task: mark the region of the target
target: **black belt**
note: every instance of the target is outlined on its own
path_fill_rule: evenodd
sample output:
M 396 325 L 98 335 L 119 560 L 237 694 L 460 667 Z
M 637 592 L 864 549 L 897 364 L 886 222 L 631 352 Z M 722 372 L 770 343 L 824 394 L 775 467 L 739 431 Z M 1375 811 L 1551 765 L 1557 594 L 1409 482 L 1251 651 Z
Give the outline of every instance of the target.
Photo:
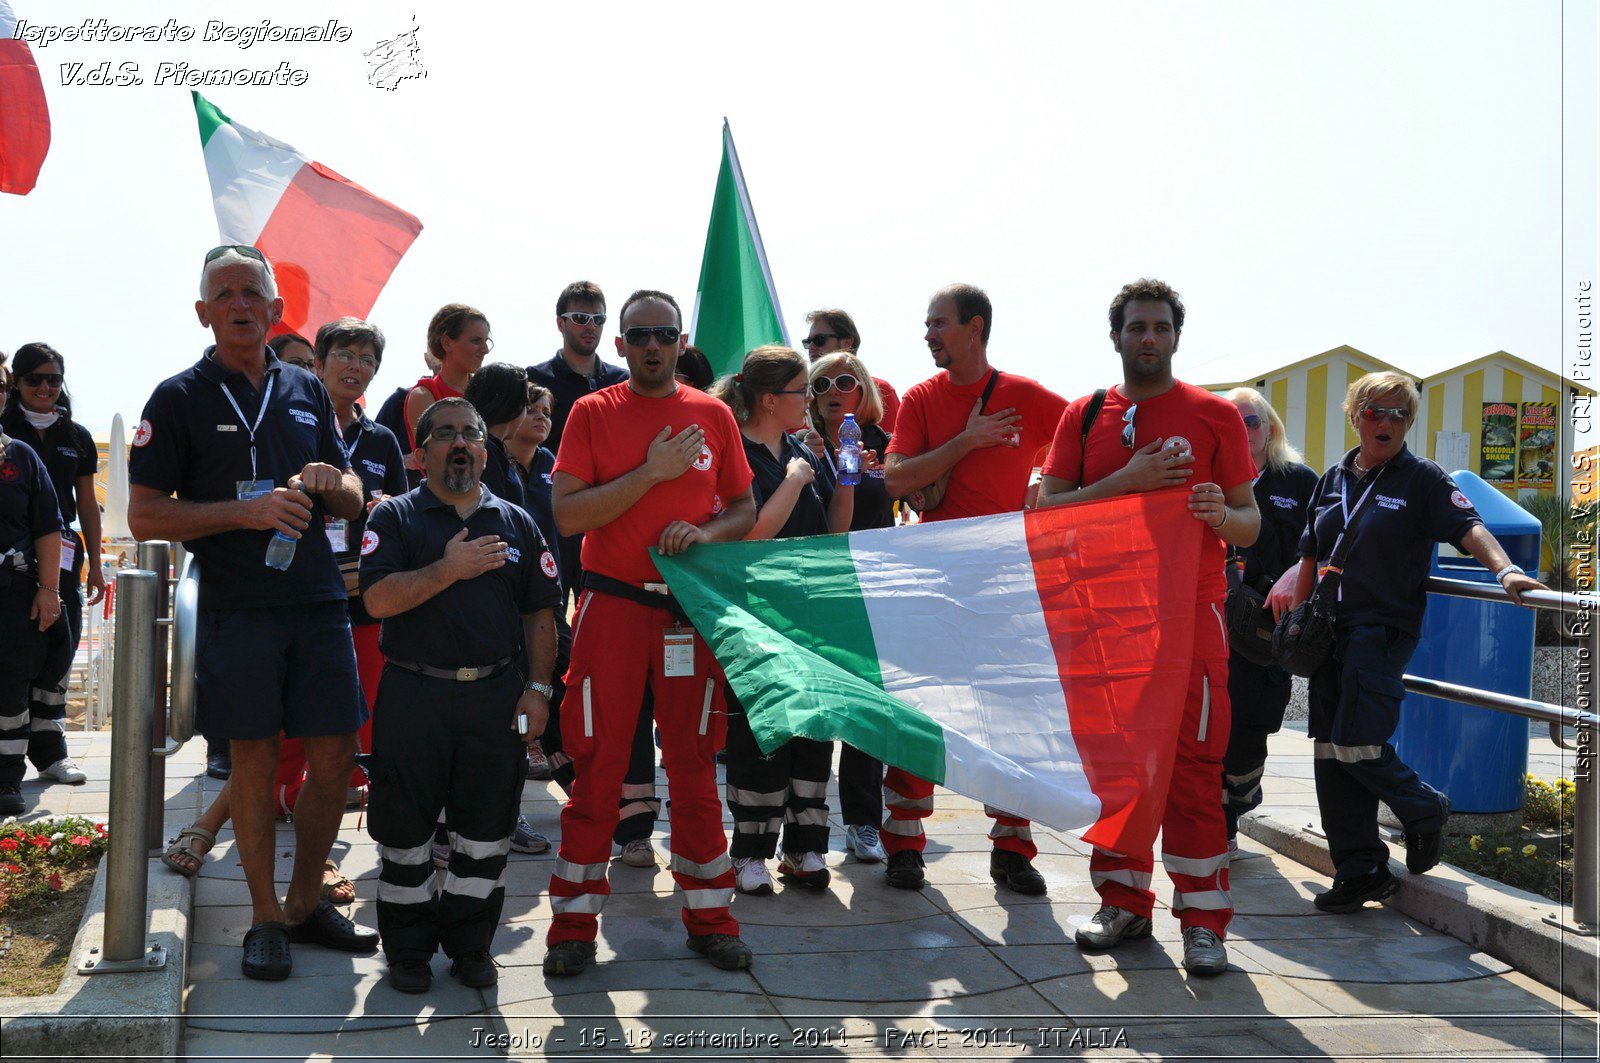
M 13 570 L 0 569 L 0 588 L 25 588 L 36 589 L 39 585 L 37 579 L 25 573 Z
M 461 682 L 470 682 L 489 679 L 509 667 L 514 658 L 509 656 L 485 665 L 450 669 L 439 668 L 412 662 L 402 661 L 391 658 L 386 661 L 387 664 L 424 676 Z
M 584 590 L 591 590 L 626 599 L 645 606 L 665 610 L 681 623 L 687 624 L 691 623 L 681 604 L 668 592 L 664 584 L 648 584 L 643 588 L 587 570 L 583 577 Z

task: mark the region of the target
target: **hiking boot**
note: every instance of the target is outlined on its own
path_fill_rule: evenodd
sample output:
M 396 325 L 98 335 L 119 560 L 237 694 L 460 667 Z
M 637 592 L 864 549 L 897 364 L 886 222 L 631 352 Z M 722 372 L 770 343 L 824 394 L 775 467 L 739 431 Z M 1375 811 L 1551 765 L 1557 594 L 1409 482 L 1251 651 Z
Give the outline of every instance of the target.
M 1007 850 L 995 849 L 991 852 L 990 875 L 995 882 L 1013 891 L 1026 895 L 1044 895 L 1047 891 L 1045 880 L 1027 858 L 1018 853 Z
M 921 852 L 913 849 L 906 849 L 889 855 L 887 861 L 885 879 L 889 886 L 902 889 L 921 889 L 925 883 L 925 863 Z
M 793 854 L 785 853 L 778 866 L 777 871 L 780 878 L 816 890 L 822 890 L 828 886 L 831 876 L 822 853 L 808 852 L 803 854 Z
M 1108 905 L 1101 907 L 1089 921 L 1075 932 L 1075 943 L 1081 948 L 1105 950 L 1113 948 L 1123 941 L 1149 937 L 1152 931 L 1151 920 L 1116 906 Z
M 430 964 L 419 960 L 402 960 L 390 964 L 388 972 L 388 981 L 391 987 L 399 992 L 410 994 L 419 994 L 427 991 L 431 987 L 432 975 Z
M 549 946 L 543 961 L 543 971 L 545 975 L 560 977 L 577 975 L 596 960 L 596 946 L 593 941 L 563 940 Z
M 1314 897 L 1314 905 L 1319 910 L 1336 914 L 1345 914 L 1357 911 L 1368 901 L 1381 901 L 1399 888 L 1399 882 L 1385 865 L 1366 874 L 1342 880 L 1335 880 L 1331 889 Z
M 658 866 L 657 857 L 648 837 L 630 841 L 622 846 L 620 854 L 621 861 L 628 866 L 639 868 L 654 868 Z
M 41 779 L 49 779 L 60 783 L 72 785 L 80 785 L 87 782 L 87 774 L 70 758 L 63 758 L 44 768 L 39 770 L 38 774 Z
M 1184 951 L 1183 966 L 1191 974 L 1209 976 L 1221 974 L 1227 969 L 1228 963 L 1226 950 L 1219 936 L 1209 928 L 1195 926 L 1183 929 Z
M 451 967 L 451 973 L 463 986 L 480 989 L 494 986 L 497 982 L 497 970 L 494 962 L 486 950 L 469 953 L 455 959 Z
M 1442 818 L 1437 828 L 1427 832 L 1408 832 L 1404 835 L 1407 869 L 1412 874 L 1422 874 L 1440 863 L 1444 830 L 1452 807 L 1448 798 L 1441 794 Z
M 764 861 L 753 858 L 741 858 L 733 861 L 736 879 L 736 888 L 738 892 L 754 896 L 769 895 L 773 893 L 773 882 Z
M 847 826 L 845 842 L 846 852 L 853 854 L 858 861 L 871 863 L 882 862 L 888 858 L 880 838 L 878 828 L 871 825 Z
M 0 815 L 20 815 L 26 811 L 26 806 L 18 784 L 0 784 Z
M 547 837 L 533 829 L 524 816 L 519 814 L 517 822 L 510 840 L 510 846 L 513 851 L 526 854 L 541 854 L 550 851 L 552 845 Z
M 697 954 L 704 956 L 715 966 L 724 970 L 748 969 L 753 963 L 753 953 L 738 935 L 720 934 L 690 935 L 687 940 L 688 947 Z

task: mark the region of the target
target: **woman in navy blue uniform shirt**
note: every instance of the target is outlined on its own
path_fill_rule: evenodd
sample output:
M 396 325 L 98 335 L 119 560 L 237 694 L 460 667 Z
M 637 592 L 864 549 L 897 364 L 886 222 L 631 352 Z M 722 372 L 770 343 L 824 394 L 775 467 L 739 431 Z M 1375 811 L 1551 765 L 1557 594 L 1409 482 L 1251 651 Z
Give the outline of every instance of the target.
M 1349 529 L 1338 599 L 1335 649 L 1311 679 L 1309 735 L 1314 741 L 1314 774 L 1319 808 L 1335 872 L 1332 888 L 1315 899 L 1317 909 L 1337 913 L 1352 912 L 1397 890 L 1377 824 L 1378 801 L 1386 802 L 1404 827 L 1408 870 L 1419 875 L 1438 863 L 1450 802 L 1399 759 L 1391 743 L 1405 691 L 1401 678 L 1417 644 L 1426 603 L 1425 586 L 1437 542 L 1447 542 L 1470 554 L 1492 572 L 1515 603 L 1526 590 L 1544 588 L 1510 561 L 1467 498 L 1438 464 L 1410 453 L 1404 439 L 1415 418 L 1419 397 L 1414 381 L 1401 373 L 1368 373 L 1350 385 L 1344 406 L 1361 443 L 1321 477 L 1313 495 L 1310 521 L 1300 541 L 1301 561 L 1293 577 L 1280 580 L 1269 600 L 1278 615 L 1310 597 L 1320 569 L 1327 566 L 1342 535 Z

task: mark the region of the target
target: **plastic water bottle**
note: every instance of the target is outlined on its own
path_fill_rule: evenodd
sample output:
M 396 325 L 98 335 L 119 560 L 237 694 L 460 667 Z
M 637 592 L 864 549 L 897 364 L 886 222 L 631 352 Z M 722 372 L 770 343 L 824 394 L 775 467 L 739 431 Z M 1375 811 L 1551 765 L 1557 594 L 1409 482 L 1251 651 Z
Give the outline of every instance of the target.
M 280 571 L 287 571 L 291 566 L 296 550 L 297 540 L 293 539 L 278 530 L 273 536 L 268 545 L 265 556 L 265 564 L 270 568 Z
M 861 444 L 862 434 L 853 414 L 847 414 L 839 430 L 838 463 L 840 485 L 857 485 L 861 479 Z

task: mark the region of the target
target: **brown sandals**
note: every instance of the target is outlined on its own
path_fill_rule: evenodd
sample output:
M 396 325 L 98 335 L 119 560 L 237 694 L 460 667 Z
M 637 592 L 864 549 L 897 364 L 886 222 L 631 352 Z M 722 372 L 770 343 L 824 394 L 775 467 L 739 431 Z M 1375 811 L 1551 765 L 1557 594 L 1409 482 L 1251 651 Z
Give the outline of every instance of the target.
M 196 875 L 206 855 L 216 844 L 216 837 L 214 833 L 196 824 L 182 829 L 176 838 L 172 840 L 161 858 L 163 863 L 178 874 L 191 878 Z M 196 848 L 202 842 L 206 848 L 196 853 Z

